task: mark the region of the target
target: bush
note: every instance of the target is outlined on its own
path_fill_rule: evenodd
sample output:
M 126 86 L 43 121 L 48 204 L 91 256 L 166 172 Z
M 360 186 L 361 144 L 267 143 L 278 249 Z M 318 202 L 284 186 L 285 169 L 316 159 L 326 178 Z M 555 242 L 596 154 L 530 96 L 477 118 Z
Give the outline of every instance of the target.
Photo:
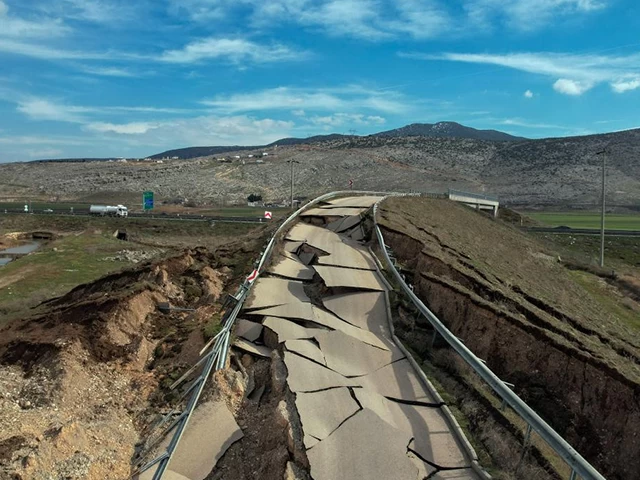
M 205 341 L 207 341 L 214 337 L 222 330 L 221 315 L 217 314 L 212 316 L 208 322 L 203 326 L 203 334 Z

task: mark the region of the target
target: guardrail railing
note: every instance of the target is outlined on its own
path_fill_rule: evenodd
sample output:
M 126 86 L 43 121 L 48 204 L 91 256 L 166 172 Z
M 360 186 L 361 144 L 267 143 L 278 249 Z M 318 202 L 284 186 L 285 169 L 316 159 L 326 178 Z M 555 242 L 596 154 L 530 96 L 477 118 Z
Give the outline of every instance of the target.
M 213 371 L 223 368 L 227 359 L 231 334 L 235 320 L 240 312 L 254 282 L 263 271 L 271 256 L 274 247 L 280 234 L 305 210 L 318 203 L 340 195 L 388 195 L 388 192 L 350 191 L 329 192 L 307 203 L 284 220 L 271 238 L 255 265 L 255 269 L 243 282 L 236 293 L 230 300 L 234 306 L 227 309 L 221 320 L 223 326 L 219 333 L 207 343 L 200 352 L 201 358 L 169 388 L 173 389 L 182 384 L 200 365 L 204 364 L 202 371 L 192 382 L 179 399 L 179 406 L 188 397 L 185 407 L 173 409 L 151 428 L 145 447 L 139 456 L 143 458 L 147 455 L 173 431 L 173 435 L 165 451 L 152 460 L 144 464 L 138 464 L 134 476 L 142 473 L 156 466 L 152 480 L 161 480 L 167 468 L 185 430 L 191 415 L 196 407 L 207 380 Z
M 389 254 L 389 248 L 385 243 L 383 236 L 377 221 L 378 202 L 373 209 L 374 228 L 380 248 L 390 271 L 404 292 L 411 300 L 418 310 L 430 323 L 434 329 L 493 390 L 507 404 L 526 422 L 527 426 L 524 440 L 525 448 L 530 440 L 531 430 L 537 432 L 544 441 L 565 461 L 571 470 L 570 480 L 576 480 L 578 475 L 585 480 L 606 480 L 603 476 L 531 408 L 512 391 L 507 384 L 498 377 L 440 321 L 436 315 L 429 310 L 406 283 L 403 277 L 396 268 Z
M 493 195 L 489 195 L 476 193 L 466 192 L 452 189 L 448 189 L 448 195 L 454 195 L 465 196 L 471 198 L 483 200 L 495 201 L 499 201 L 498 197 Z

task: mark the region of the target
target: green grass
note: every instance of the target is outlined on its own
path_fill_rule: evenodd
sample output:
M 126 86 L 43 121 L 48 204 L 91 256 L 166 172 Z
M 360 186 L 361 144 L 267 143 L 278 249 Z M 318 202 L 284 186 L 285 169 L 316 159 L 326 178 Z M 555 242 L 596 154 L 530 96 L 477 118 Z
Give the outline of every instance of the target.
M 575 228 L 591 228 L 596 229 L 600 228 L 600 224 L 601 218 L 599 213 L 589 212 L 527 212 L 526 215 L 543 224 L 551 227 L 564 226 Z M 640 230 L 640 214 L 606 214 L 605 219 L 605 228 L 609 229 L 626 230 Z
M 581 235 L 546 233 L 532 233 L 531 235 L 545 242 L 554 250 L 558 251 L 563 258 L 573 258 L 583 263 L 595 265 L 599 263 L 601 239 L 598 235 Z M 605 268 L 624 269 L 632 268 L 637 270 L 640 265 L 640 240 L 636 237 L 612 236 L 605 236 Z
M 0 320 L 27 307 L 31 307 L 43 300 L 63 294 L 80 284 L 92 281 L 108 273 L 123 268 L 131 263 L 123 261 L 102 260 L 106 257 L 112 255 L 122 249 L 135 250 L 137 246 L 103 235 L 86 233 L 79 235 L 70 235 L 51 242 L 32 254 L 17 259 L 0 269 Z M 7 285 L 2 286 L 6 281 Z
M 585 271 L 569 271 L 574 280 L 579 284 L 598 302 L 610 313 L 614 315 L 629 327 L 635 330 L 640 330 L 640 317 L 639 312 L 624 304 L 622 300 L 613 294 L 607 284 L 597 276 Z

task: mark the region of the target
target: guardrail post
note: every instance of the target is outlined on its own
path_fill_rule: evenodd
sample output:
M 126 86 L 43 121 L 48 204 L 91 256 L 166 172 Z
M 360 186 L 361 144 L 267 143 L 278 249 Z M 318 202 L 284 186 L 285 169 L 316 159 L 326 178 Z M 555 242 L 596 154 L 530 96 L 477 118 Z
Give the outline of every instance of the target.
M 576 480 L 577 476 L 577 472 L 573 469 L 572 469 L 570 477 L 570 480 Z
M 530 445 L 532 428 L 530 424 L 527 424 L 527 428 L 524 436 L 523 443 L 523 448 L 520 459 L 514 471 L 514 475 L 517 475 L 520 467 L 523 462 L 528 451 Z

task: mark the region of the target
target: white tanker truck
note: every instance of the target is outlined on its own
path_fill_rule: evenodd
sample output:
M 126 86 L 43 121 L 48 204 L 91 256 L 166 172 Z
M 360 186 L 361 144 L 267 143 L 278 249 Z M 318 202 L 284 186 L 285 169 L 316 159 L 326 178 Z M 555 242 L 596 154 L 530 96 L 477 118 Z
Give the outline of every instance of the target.
M 112 206 L 95 205 L 91 205 L 89 211 L 91 215 L 107 216 L 126 217 L 128 216 L 128 211 L 127 207 L 122 205 Z

